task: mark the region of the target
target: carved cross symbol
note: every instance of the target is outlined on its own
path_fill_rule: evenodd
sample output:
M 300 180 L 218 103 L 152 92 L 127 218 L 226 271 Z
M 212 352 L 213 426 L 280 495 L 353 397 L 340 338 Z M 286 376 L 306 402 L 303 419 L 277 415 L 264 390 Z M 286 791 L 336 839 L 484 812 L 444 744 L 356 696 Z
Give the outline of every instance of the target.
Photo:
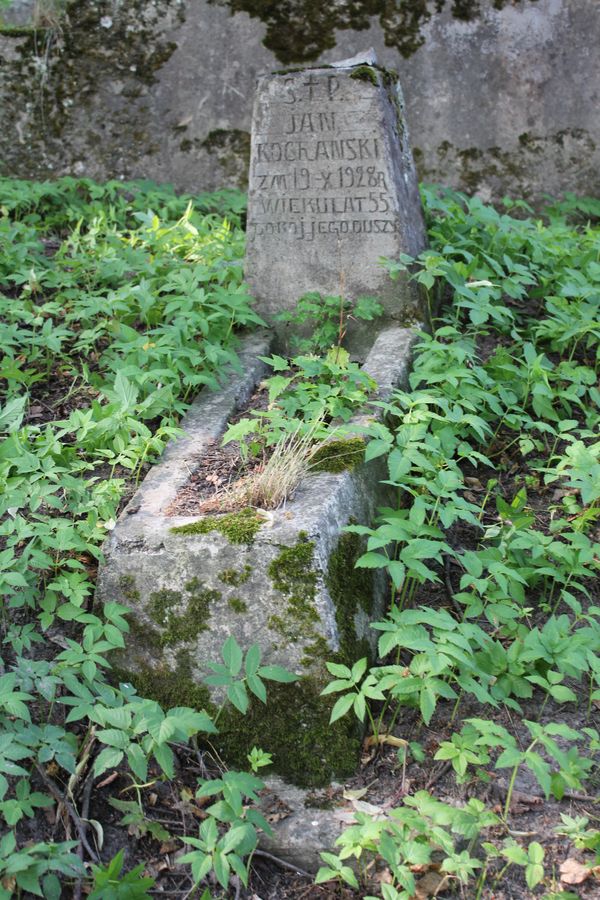
M 313 93 L 313 88 L 319 84 L 319 80 L 312 75 L 310 75 L 307 81 L 303 82 L 304 86 L 308 87 L 309 91 L 309 100 L 314 100 Z

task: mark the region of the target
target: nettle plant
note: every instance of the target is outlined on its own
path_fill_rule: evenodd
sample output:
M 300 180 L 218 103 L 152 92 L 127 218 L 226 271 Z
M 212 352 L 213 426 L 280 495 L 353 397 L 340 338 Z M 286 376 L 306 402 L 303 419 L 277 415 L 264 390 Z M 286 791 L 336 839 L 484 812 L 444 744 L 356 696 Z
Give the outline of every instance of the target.
M 350 322 L 368 322 L 376 320 L 383 313 L 383 306 L 373 297 L 361 297 L 354 301 L 343 295 L 343 279 L 340 296 L 322 295 L 318 292 L 309 292 L 300 297 L 294 310 L 281 312 L 276 317 L 277 321 L 290 324 L 290 342 L 293 350 L 301 353 L 324 354 L 333 346 L 342 347 Z
M 290 360 L 280 356 L 264 358 L 275 373 L 262 382 L 268 393 L 268 409 L 254 411 L 248 416 L 229 426 L 224 436 L 223 443 L 250 439 L 247 445 L 241 444 L 242 451 L 257 454 L 265 447 L 273 446 L 284 437 L 292 433 L 311 433 L 315 439 L 328 437 L 337 425 L 348 421 L 357 410 L 365 405 L 370 395 L 376 388 L 376 382 L 355 363 L 351 362 L 347 351 L 343 348 L 333 347 L 323 356 L 308 355 L 295 357 Z
M 256 410 L 227 427 L 222 444 L 237 442 L 242 459 L 261 457 L 267 461 L 230 492 L 228 499 L 241 505 L 278 506 L 290 496 L 300 481 L 316 464 L 319 454 L 328 440 L 348 436 L 346 424 L 367 402 L 377 388 L 376 382 L 356 363 L 351 360 L 348 351 L 342 346 L 349 318 L 371 320 L 381 313 L 382 306 L 370 298 L 361 298 L 355 304 L 340 297 L 322 297 L 318 294 L 307 294 L 299 300 L 296 310 L 278 316 L 299 328 L 312 321 L 314 328 L 310 338 L 291 339 L 306 353 L 288 358 L 277 355 L 261 358 L 274 372 L 261 383 L 267 394 L 267 409 Z M 362 445 L 351 448 L 353 462 L 362 454 Z M 356 429 L 349 428 L 356 441 Z
M 368 547 L 356 566 L 387 571 L 391 584 L 392 606 L 386 618 L 372 625 L 380 634 L 376 666 L 364 658 L 352 666 L 327 664 L 333 679 L 323 693 L 340 695 L 332 709 L 332 721 L 350 713 L 368 725 L 376 740 L 385 740 L 408 706 L 417 710 L 424 725 L 430 724 L 440 703 L 448 704 L 451 727 L 466 695 L 483 710 L 440 744 L 435 758 L 449 761 L 459 782 L 479 778 L 489 780 L 492 769 L 509 772 L 503 818 L 507 822 L 519 772 L 529 770 L 546 798 L 580 790 L 599 773 L 598 744 L 594 728 L 575 729 L 548 719 L 548 711 L 578 702 L 585 687 L 588 715 L 599 696 L 600 607 L 594 605 L 589 586 L 598 573 L 600 556 L 594 533 L 598 515 L 598 301 L 600 297 L 600 230 L 573 228 L 556 205 L 548 223 L 502 215 L 475 199 L 431 190 L 424 193 L 430 217 L 431 246 L 418 257 L 387 263 L 392 275 L 407 269 L 429 294 L 432 308 L 437 297 L 451 292 L 453 301 L 432 333 L 420 336 L 408 391 L 397 391 L 382 407 L 385 417 L 370 429 L 365 458 L 386 457 L 389 484 L 398 487 L 398 507 L 381 510 L 376 525 L 351 525 L 348 530 L 365 536 Z M 543 848 L 489 847 L 483 868 L 523 864 L 531 888 L 543 878 Z M 523 703 L 541 694 L 537 722 L 524 719 L 518 736 L 484 716 L 504 707 L 523 715 Z M 528 500 L 527 485 L 542 490 L 551 485 L 556 492 L 542 524 Z M 512 452 L 531 473 L 507 495 L 500 492 Z M 422 603 L 427 585 L 439 585 L 449 608 L 433 608 Z M 327 876 L 352 882 L 341 852 L 336 863 L 327 856 Z M 383 897 L 403 896 L 397 874 L 392 888 L 381 887 Z M 466 547 L 456 543 L 456 533 L 473 535 Z M 376 841 L 370 849 L 390 863 Z M 403 845 L 398 835 L 391 840 L 397 851 Z

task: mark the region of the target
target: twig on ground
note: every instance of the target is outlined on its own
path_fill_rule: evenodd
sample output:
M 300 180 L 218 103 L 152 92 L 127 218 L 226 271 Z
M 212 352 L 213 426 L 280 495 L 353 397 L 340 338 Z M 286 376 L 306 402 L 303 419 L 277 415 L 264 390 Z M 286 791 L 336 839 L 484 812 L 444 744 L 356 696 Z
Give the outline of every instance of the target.
M 35 767 L 48 789 L 57 801 L 59 805 L 63 806 L 75 826 L 80 842 L 83 846 L 92 860 L 97 863 L 99 862 L 99 857 L 88 841 L 86 834 L 86 826 L 72 804 L 66 798 L 54 781 L 49 777 L 40 764 L 36 762 Z
M 256 849 L 253 855 L 267 859 L 275 863 L 279 866 L 307 878 L 313 879 L 313 875 L 305 870 L 274 855 L 266 851 L 260 849 Z
M 94 774 L 93 769 L 90 769 L 83 788 L 81 811 L 81 817 L 84 822 L 89 818 L 89 810 L 91 799 L 91 794 L 94 782 Z M 83 882 L 80 877 L 75 884 L 73 895 L 73 900 L 81 900 Z M 83 844 L 80 840 L 78 851 L 78 855 L 83 863 L 84 851 Z
M 513 801 L 515 804 L 530 805 L 535 805 L 547 799 L 544 793 L 539 792 L 529 791 L 526 793 L 516 790 L 513 793 Z M 572 791 L 565 791 L 560 799 L 567 799 L 582 802 L 600 803 L 600 796 L 596 797 L 588 794 Z M 503 782 L 493 782 L 491 788 L 501 799 L 505 799 L 508 788 L 507 784 Z
M 438 771 L 430 778 L 425 787 L 425 790 L 429 790 L 448 772 L 451 767 L 451 761 L 445 761 L 442 765 Z

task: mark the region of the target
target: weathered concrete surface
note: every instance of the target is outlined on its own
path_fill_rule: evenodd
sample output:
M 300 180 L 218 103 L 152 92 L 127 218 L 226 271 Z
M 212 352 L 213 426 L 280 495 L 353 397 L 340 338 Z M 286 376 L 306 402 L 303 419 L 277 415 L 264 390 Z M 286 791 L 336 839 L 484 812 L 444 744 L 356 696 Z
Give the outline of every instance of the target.
M 426 232 L 404 111 L 404 102 L 397 75 L 363 62 L 368 54 L 358 55 L 358 63 L 265 76 L 259 79 L 253 115 L 245 274 L 260 315 L 268 321 L 283 310 L 294 310 L 299 295 L 312 291 L 355 300 L 364 295 L 376 296 L 383 306 L 385 318 L 405 321 L 423 316 L 414 281 L 393 282 L 378 260 L 382 257 L 395 259 L 404 252 L 416 257 L 426 246 Z
M 27 176 L 84 174 L 100 178 L 152 177 L 193 191 L 243 183 L 248 168 L 250 122 L 256 75 L 298 62 L 329 63 L 372 44 L 381 63 L 399 72 L 407 100 L 407 114 L 419 177 L 481 192 L 484 197 L 509 193 L 530 198 L 566 190 L 597 194 L 600 190 L 600 55 L 597 51 L 600 11 L 598 0 L 523 0 L 517 4 L 493 0 L 439 4 L 369 0 L 328 4 L 307 0 L 263 4 L 250 0 L 132 0 L 124 5 L 101 0 L 76 0 L 68 4 L 68 18 L 49 23 L 49 31 L 0 33 L 0 173 Z
M 131 636 L 117 663 L 121 678 L 136 683 L 145 694 L 175 705 L 211 702 L 202 681 L 230 633 L 244 649 L 258 642 L 265 664 L 279 664 L 303 676 L 298 683 L 269 689 L 273 698 L 265 710 L 259 703 L 243 721 L 222 719 L 225 749 L 243 761 L 254 743 L 275 754 L 276 765 L 291 779 L 307 785 L 327 781 L 335 774 L 350 774 L 356 762 L 357 744 L 352 721 L 327 731 L 330 704 L 317 696 L 326 676 L 324 662 L 335 657 L 353 661 L 374 646 L 376 636 L 368 623 L 383 613 L 388 588 L 380 570 L 354 570 L 354 561 L 365 549 L 359 536 L 341 532 L 351 521 L 367 524 L 390 499 L 381 460 L 360 464 L 338 474 L 309 474 L 283 509 L 253 515 L 254 533 L 245 537 L 219 531 L 220 518 L 168 516 L 168 507 L 193 470 L 203 449 L 221 432 L 238 405 L 235 398 L 246 396 L 263 374 L 252 362 L 253 354 L 264 354 L 255 338 L 245 353 L 245 378 L 219 395 L 201 395 L 182 424 L 187 436 L 169 447 L 163 461 L 155 466 L 121 517 L 104 547 L 105 561 L 100 568 L 97 595 L 101 601 L 118 600 L 131 608 Z M 388 395 L 393 385 L 406 382 L 414 331 L 397 327 L 380 335 L 366 362 L 367 371 L 380 373 L 382 398 Z M 211 700 L 219 702 L 222 696 L 216 689 Z
M 353 806 L 342 798 L 342 785 L 333 784 L 328 787 L 325 808 L 319 808 L 319 798 L 309 791 L 300 789 L 274 775 L 266 779 L 267 789 L 261 793 L 261 808 L 267 819 L 271 821 L 272 835 L 261 834 L 259 846 L 305 871 L 315 873 L 323 863 L 320 854 L 325 851 L 334 851 L 336 840 L 344 829 L 355 823 Z

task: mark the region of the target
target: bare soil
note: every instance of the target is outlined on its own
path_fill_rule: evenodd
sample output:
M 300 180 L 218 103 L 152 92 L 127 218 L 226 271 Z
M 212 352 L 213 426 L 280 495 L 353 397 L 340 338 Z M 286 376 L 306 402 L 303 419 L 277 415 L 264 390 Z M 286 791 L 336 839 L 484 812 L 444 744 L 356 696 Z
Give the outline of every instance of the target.
M 166 516 L 192 516 L 214 511 L 227 502 L 227 498 L 236 482 L 250 475 L 266 463 L 270 455 L 269 448 L 262 448 L 259 453 L 247 452 L 243 455 L 236 440 L 224 446 L 217 442 L 213 443 L 198 460 L 197 465 L 187 482 L 167 509 Z M 248 403 L 232 417 L 230 424 L 235 424 L 254 411 L 265 411 L 268 405 L 268 393 L 266 389 L 259 386 L 252 395 Z

